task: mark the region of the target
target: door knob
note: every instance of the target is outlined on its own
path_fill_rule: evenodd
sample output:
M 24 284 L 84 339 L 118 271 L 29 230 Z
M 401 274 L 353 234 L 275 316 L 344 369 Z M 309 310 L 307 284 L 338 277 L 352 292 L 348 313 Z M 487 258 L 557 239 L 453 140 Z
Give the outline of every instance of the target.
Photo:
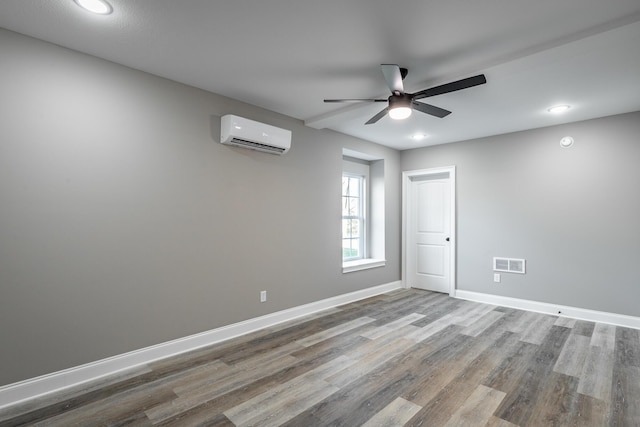
M 447 237 L 446 240 L 448 243 L 450 241 L 450 237 Z

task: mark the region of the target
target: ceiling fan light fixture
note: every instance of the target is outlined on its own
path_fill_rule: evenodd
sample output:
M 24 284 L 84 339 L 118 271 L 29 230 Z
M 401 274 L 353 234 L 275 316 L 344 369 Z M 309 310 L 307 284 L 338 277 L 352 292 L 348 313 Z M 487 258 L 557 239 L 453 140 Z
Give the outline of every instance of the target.
M 389 110 L 389 117 L 395 120 L 402 120 L 406 119 L 410 116 L 412 112 L 411 108 L 407 107 L 395 107 Z
M 406 119 L 410 116 L 412 112 L 411 103 L 411 97 L 404 94 L 399 95 L 392 95 L 389 99 L 389 109 L 388 111 L 389 117 L 395 120 L 402 120 Z

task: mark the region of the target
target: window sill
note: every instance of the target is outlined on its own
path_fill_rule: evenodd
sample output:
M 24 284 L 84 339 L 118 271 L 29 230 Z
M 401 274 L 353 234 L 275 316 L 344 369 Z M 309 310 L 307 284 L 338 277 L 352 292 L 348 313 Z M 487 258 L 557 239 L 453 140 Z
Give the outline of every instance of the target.
M 381 259 L 361 259 L 359 260 L 344 262 L 342 266 L 342 272 L 346 273 L 379 267 L 385 266 L 387 260 Z

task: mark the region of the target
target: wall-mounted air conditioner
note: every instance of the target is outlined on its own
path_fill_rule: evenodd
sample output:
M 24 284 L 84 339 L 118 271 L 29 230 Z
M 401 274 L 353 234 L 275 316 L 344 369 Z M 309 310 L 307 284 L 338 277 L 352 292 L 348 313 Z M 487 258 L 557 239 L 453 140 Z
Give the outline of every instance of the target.
M 284 154 L 291 148 L 291 131 L 233 115 L 224 115 L 221 119 L 221 144 L 233 145 L 273 154 Z

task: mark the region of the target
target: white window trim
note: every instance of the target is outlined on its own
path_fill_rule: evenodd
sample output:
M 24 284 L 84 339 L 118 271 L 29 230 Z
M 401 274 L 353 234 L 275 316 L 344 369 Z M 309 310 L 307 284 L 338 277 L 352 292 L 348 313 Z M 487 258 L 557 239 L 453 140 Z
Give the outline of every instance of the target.
M 365 258 L 352 261 L 343 262 L 342 269 L 342 273 L 347 273 L 369 269 L 374 268 L 381 267 L 386 265 L 386 260 L 382 259 Z

